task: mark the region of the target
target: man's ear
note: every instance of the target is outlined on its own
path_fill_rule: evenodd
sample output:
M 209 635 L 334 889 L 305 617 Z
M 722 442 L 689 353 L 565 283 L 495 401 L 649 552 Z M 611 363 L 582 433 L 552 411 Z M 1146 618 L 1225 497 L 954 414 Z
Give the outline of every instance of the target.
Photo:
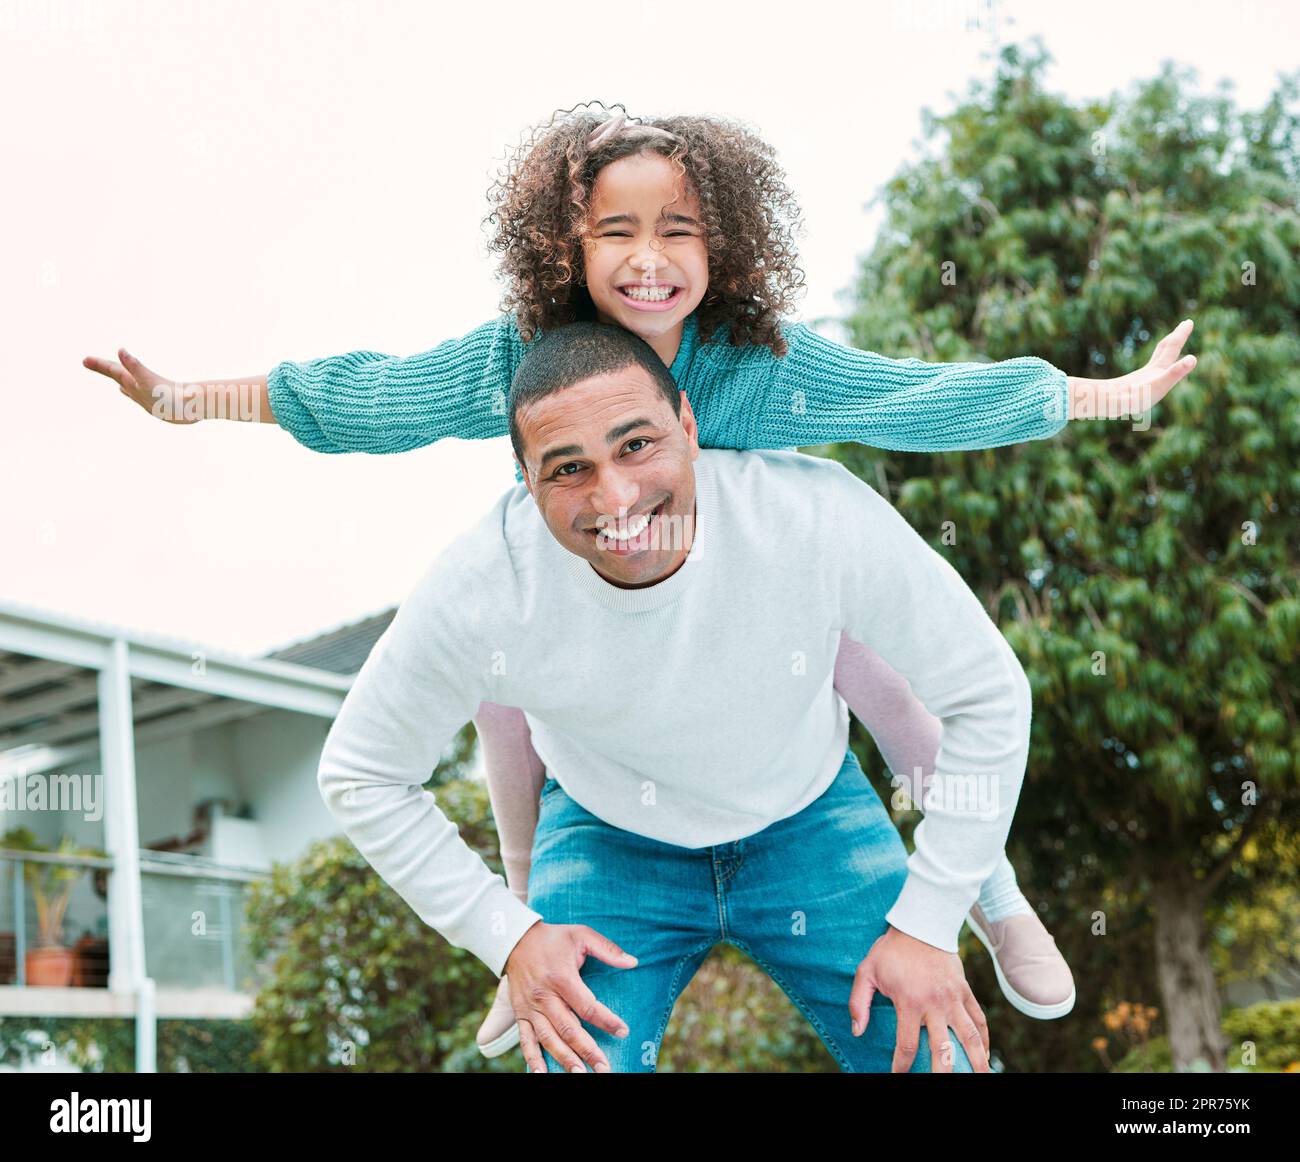
M 512 456 L 512 457 L 519 470 L 522 480 L 530 494 L 532 495 L 533 489 L 526 466 L 520 461 L 517 455 Z
M 690 445 L 698 450 L 698 426 L 685 391 L 681 391 L 681 410 L 680 419 Z

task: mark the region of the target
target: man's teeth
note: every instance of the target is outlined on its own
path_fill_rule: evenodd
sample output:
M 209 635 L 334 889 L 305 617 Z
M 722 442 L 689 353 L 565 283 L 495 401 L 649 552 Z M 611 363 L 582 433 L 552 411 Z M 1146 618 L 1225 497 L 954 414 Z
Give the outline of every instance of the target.
M 650 516 L 646 514 L 641 514 L 628 523 L 624 532 L 620 533 L 610 525 L 600 530 L 603 535 L 614 540 L 625 542 L 634 538 L 644 531 L 650 521 Z
M 620 288 L 626 296 L 644 301 L 663 301 L 670 297 L 677 288 L 670 286 L 648 287 L 634 286 Z

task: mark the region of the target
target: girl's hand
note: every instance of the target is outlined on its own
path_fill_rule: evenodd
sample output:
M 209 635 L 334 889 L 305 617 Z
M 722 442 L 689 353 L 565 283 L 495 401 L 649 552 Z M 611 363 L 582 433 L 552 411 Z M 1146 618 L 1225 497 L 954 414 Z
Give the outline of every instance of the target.
M 193 386 L 168 380 L 151 370 L 124 349 L 118 349 L 119 362 L 87 356 L 82 365 L 116 381 L 122 393 L 157 418 L 169 423 L 186 424 L 196 422 L 204 416 L 197 409 L 184 407 L 185 402 Z
M 1132 418 L 1147 412 L 1165 396 L 1177 383 L 1194 369 L 1197 357 L 1190 355 L 1180 359 L 1180 352 L 1194 325 L 1192 319 L 1187 319 L 1160 341 L 1147 365 L 1138 371 L 1110 379 L 1067 378 L 1069 401 L 1068 420 Z

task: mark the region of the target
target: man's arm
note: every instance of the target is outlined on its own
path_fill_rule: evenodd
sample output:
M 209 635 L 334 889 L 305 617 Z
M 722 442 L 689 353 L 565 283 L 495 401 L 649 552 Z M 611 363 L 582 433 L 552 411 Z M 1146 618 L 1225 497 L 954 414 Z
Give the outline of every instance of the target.
M 945 951 L 955 952 L 961 923 L 1003 852 L 1027 763 L 1032 700 L 1028 679 L 1010 646 L 956 570 L 918 535 L 887 501 L 845 469 L 840 525 L 845 632 L 873 648 L 910 683 L 918 699 L 943 722 L 943 733 L 922 818 L 916 829 L 905 885 L 886 918 L 896 929 Z
M 457 828 L 438 807 L 432 794 L 422 789 L 446 747 L 488 694 L 486 676 L 489 658 L 480 654 L 473 628 L 476 602 L 492 591 L 464 574 L 461 558 L 444 555 L 403 604 L 360 671 L 326 739 L 317 780 L 329 810 L 374 869 L 430 925 L 454 945 L 472 952 L 500 978 L 509 954 L 522 935 L 542 916 L 526 906 L 461 838 Z

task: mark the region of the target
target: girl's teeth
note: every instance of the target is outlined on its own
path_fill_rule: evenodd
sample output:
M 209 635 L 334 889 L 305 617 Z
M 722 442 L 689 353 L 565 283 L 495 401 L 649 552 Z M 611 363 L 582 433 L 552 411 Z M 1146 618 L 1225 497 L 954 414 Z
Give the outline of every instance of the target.
M 676 289 L 675 287 L 657 287 L 653 288 L 643 287 L 626 287 L 621 290 L 628 297 L 648 301 L 663 301 L 670 297 Z

